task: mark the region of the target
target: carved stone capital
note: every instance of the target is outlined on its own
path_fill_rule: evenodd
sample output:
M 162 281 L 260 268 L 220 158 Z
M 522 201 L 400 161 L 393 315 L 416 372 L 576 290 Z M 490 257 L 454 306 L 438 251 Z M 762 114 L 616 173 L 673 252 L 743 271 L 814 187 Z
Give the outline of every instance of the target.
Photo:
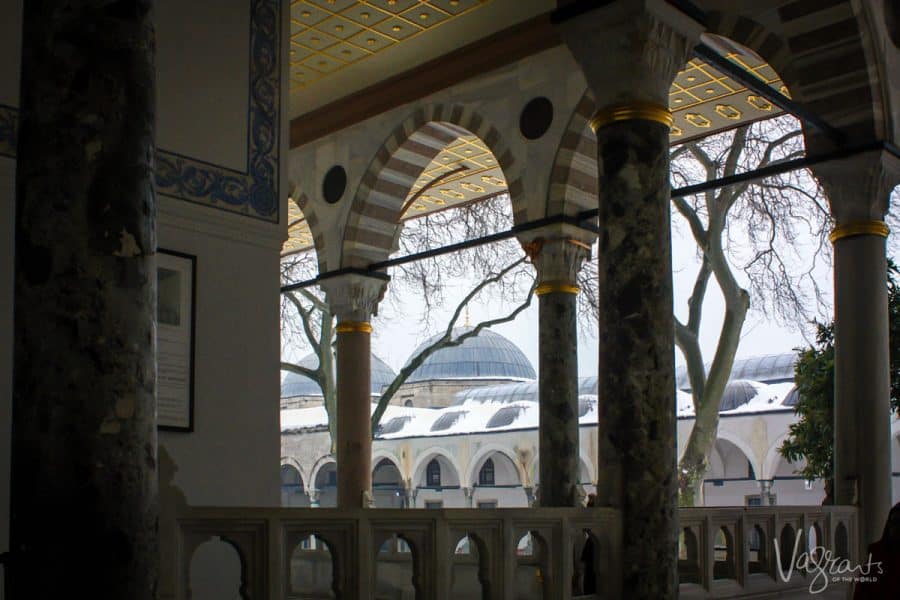
M 678 71 L 683 68 L 703 29 L 698 23 L 663 0 L 630 0 L 613 2 L 561 23 L 562 37 L 584 72 L 589 87 L 595 96 L 598 107 L 638 101 L 655 103 L 667 107 L 669 89 Z
M 388 279 L 374 276 L 353 273 L 330 277 L 319 282 L 326 294 L 326 298 L 332 313 L 336 315 L 339 322 L 346 321 L 366 322 L 377 313 L 378 304 L 384 295 Z
M 525 247 L 537 274 L 537 284 L 561 283 L 577 285 L 577 276 L 584 261 L 590 257 L 590 246 L 584 242 L 573 238 L 536 238 Z
M 832 213 L 838 226 L 858 221 L 881 221 L 887 212 L 890 194 L 900 180 L 900 158 L 884 150 L 874 150 L 848 158 L 832 161 L 813 167 L 814 174 L 823 187 L 830 204 Z

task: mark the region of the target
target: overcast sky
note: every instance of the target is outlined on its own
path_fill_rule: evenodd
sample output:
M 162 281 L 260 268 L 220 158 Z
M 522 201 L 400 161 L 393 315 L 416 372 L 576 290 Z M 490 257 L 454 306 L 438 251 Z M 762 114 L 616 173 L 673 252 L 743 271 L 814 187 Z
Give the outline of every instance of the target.
M 406 297 L 402 315 L 392 314 L 389 303 L 383 303 L 382 319 L 376 320 L 376 330 L 373 339 L 373 352 L 397 371 L 421 342 L 439 330 L 435 328 L 426 334 L 422 332 L 421 313 L 414 314 L 419 305 L 413 297 Z M 779 326 L 752 311 L 746 323 L 737 358 L 792 351 L 796 346 L 807 345 L 799 328 Z M 697 266 L 696 247 L 692 239 L 676 229 L 673 233 L 673 263 L 676 313 L 683 316 L 686 312 L 686 301 L 692 288 Z M 495 326 L 493 330 L 507 337 L 522 350 L 537 370 L 538 362 L 538 324 L 537 298 L 514 322 Z M 701 345 L 706 362 L 711 360 L 715 347 L 723 312 L 723 301 L 715 285 L 711 284 L 707 293 L 701 337 Z M 579 341 L 579 374 L 583 377 L 597 373 L 597 343 L 595 337 L 581 333 Z M 488 306 L 473 304 L 470 310 L 471 324 L 503 314 L 510 309 L 495 302 Z M 830 303 L 832 285 L 831 268 L 818 269 L 820 285 L 826 289 Z M 432 322 L 447 323 L 457 302 L 448 298 L 446 306 Z M 456 290 L 456 296 L 460 299 L 473 283 L 459 280 Z M 680 353 L 675 350 L 676 365 L 684 363 Z M 807 327 L 807 336 L 812 331 Z
M 424 330 L 421 318 L 421 304 L 413 294 L 404 297 L 400 315 L 392 307 L 392 303 L 383 300 L 379 317 L 374 319 L 373 352 L 398 372 L 416 347 L 429 337 L 443 330 L 458 302 L 475 282 L 460 280 L 455 282 L 444 307 L 433 314 L 431 330 Z M 813 327 L 801 322 L 780 326 L 751 307 L 737 353 L 738 359 L 791 351 L 796 347 L 809 345 L 814 335 Z M 684 318 L 697 267 L 696 246 L 686 229 L 682 230 L 677 221 L 673 233 L 673 268 L 675 313 Z M 537 371 L 538 365 L 538 341 L 537 297 L 530 306 L 513 322 L 496 326 L 492 329 L 509 339 L 521 349 Z M 712 281 L 707 291 L 701 335 L 701 347 L 706 363 L 712 359 L 723 314 L 723 299 Z M 579 376 L 595 375 L 597 371 L 597 342 L 595 337 L 583 332 L 579 335 Z M 816 278 L 828 305 L 819 317 L 830 320 L 833 283 L 832 267 L 819 256 L 817 260 Z M 505 314 L 511 308 L 495 301 L 488 305 L 473 303 L 469 311 L 471 323 Z M 795 267 L 800 268 L 812 261 L 811 251 L 805 247 L 810 242 L 800 237 L 798 244 L 798 254 Z M 284 356 L 288 360 L 297 360 L 310 351 L 307 349 Z M 685 362 L 679 351 L 674 349 L 676 366 Z M 893 201 L 895 208 L 900 202 L 900 192 L 895 190 Z M 896 233 L 889 238 L 889 246 L 896 246 Z M 735 274 L 744 286 L 743 272 L 738 270 Z M 389 287 L 388 293 L 397 293 Z

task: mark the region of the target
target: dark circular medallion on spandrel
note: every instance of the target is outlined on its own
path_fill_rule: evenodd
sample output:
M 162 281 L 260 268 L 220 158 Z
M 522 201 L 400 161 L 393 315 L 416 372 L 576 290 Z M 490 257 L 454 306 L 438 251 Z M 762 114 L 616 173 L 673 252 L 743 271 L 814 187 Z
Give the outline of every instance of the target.
M 536 97 L 529 101 L 522 110 L 520 117 L 520 130 L 523 136 L 529 140 L 536 140 L 543 136 L 549 128 L 553 119 L 553 106 L 550 100 L 545 97 Z
M 322 186 L 322 191 L 324 199 L 329 203 L 333 204 L 339 201 L 342 197 L 346 188 L 347 178 L 345 169 L 339 165 L 335 165 L 329 169 L 324 178 Z

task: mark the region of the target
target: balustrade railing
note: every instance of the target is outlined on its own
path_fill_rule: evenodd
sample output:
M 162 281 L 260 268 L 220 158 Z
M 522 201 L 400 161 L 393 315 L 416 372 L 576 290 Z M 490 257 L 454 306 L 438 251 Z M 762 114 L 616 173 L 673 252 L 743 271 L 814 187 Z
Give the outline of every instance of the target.
M 193 597 L 191 567 L 197 548 L 216 537 L 236 550 L 240 563 L 240 594 L 248 600 L 326 598 L 349 599 L 542 599 L 620 598 L 622 564 L 618 553 L 622 532 L 618 512 L 608 508 L 535 508 L 411 510 L 398 509 L 188 508 L 178 514 L 174 548 L 162 554 L 176 580 L 166 587 L 179 600 Z M 832 569 L 834 559 L 846 559 L 856 566 L 856 513 L 853 507 L 778 507 L 750 508 L 693 508 L 680 510 L 679 563 L 680 594 L 681 598 L 718 598 L 763 597 L 825 586 L 830 595 L 850 589 Z
M 844 579 L 860 575 L 858 568 L 855 573 L 846 570 L 860 565 L 857 548 L 856 508 L 841 506 L 772 506 L 745 508 L 710 508 L 702 507 L 679 509 L 679 564 L 680 598 L 707 598 L 763 597 L 795 590 L 800 594 L 827 592 L 826 597 L 845 594 L 850 587 Z

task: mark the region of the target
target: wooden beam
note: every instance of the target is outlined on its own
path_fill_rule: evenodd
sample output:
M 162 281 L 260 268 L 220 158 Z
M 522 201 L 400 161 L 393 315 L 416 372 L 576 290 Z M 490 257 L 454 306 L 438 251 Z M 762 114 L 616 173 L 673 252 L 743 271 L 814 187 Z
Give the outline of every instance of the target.
M 384 112 L 397 106 L 414 101 L 472 77 L 504 66 L 562 43 L 559 32 L 550 21 L 550 13 L 545 13 L 463 47 L 295 118 L 290 123 L 290 147 L 295 148 Z

